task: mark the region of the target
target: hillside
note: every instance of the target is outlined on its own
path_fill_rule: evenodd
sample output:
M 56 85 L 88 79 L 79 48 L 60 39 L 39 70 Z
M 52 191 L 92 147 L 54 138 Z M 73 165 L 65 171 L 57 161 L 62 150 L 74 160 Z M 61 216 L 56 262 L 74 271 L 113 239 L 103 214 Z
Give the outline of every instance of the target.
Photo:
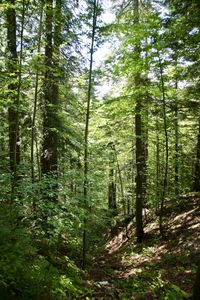
M 185 196 L 180 199 L 179 202 L 169 201 L 165 211 L 166 221 L 166 239 L 160 238 L 158 224 L 156 219 L 151 220 L 150 212 L 145 227 L 145 241 L 141 244 L 136 244 L 133 224 L 130 224 L 128 229 L 129 239 L 127 239 L 124 230 L 107 242 L 105 250 L 95 261 L 86 279 L 85 284 L 88 292 L 84 299 L 121 299 L 119 300 L 132 299 L 142 300 L 151 299 L 177 299 L 191 299 L 192 291 L 196 270 L 196 264 L 199 256 L 200 244 L 200 198 L 196 196 Z

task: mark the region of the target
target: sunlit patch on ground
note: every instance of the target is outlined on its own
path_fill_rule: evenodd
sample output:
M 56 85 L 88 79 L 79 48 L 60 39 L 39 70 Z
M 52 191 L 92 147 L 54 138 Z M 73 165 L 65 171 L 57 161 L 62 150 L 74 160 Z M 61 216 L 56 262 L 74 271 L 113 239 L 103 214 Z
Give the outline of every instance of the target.
M 107 243 L 105 252 L 98 262 L 93 272 L 94 278 L 92 297 L 88 299 L 117 299 L 126 300 L 130 299 L 143 300 L 158 299 L 163 300 L 174 299 L 178 300 L 191 299 L 194 277 L 196 270 L 196 262 L 200 248 L 200 213 L 199 198 L 192 197 L 181 209 L 177 204 L 177 210 L 172 210 L 169 204 L 167 208 L 168 218 L 165 224 L 168 240 L 163 240 L 159 235 L 159 228 L 157 220 L 152 221 L 146 225 L 145 229 L 146 235 L 144 242 L 141 244 L 136 244 L 134 230 L 134 223 L 129 224 L 128 230 L 122 230 Z M 107 282 L 104 286 L 97 283 L 103 281 Z M 126 234 L 128 231 L 129 239 Z

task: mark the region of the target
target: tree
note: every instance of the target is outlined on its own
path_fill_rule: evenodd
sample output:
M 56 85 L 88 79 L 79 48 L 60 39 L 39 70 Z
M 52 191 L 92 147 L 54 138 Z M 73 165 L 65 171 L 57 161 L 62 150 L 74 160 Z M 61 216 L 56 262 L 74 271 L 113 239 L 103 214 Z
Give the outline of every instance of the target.
M 191 2 L 192 1 L 185 0 L 180 3 L 175 0 L 171 0 L 166 2 L 169 6 L 170 12 L 170 18 L 168 23 L 173 34 L 174 45 L 178 46 L 180 50 L 177 56 L 186 62 L 189 62 L 188 66 L 185 69 L 185 73 L 186 75 L 184 79 L 188 81 L 189 84 L 187 96 L 192 99 L 186 104 L 189 110 L 195 105 L 194 102 L 198 99 L 199 91 L 199 59 L 196 54 L 199 52 L 199 29 L 200 31 L 199 13 L 200 9 L 199 2 L 195 0 Z M 199 148 L 199 132 L 197 135 L 197 142 L 196 157 L 194 162 L 195 166 L 195 170 L 193 186 L 192 188 L 196 191 L 199 191 Z M 178 30 L 180 22 L 182 24 L 181 29 L 182 30 Z M 199 104 L 197 110 L 199 113 Z M 197 120 L 199 123 L 199 116 Z M 175 178 L 177 181 L 177 174 Z M 177 141 L 174 147 L 176 147 Z M 187 14 L 185 13 L 187 10 Z
M 165 142 L 165 154 L 164 171 L 163 186 L 160 204 L 159 223 L 161 236 L 162 235 L 164 238 L 163 222 L 164 204 L 168 182 L 168 172 L 169 152 L 169 143 L 167 126 L 167 122 L 166 105 L 166 97 L 164 79 L 163 72 L 163 68 L 162 63 L 159 52 L 158 53 L 159 67 L 160 75 L 161 89 L 162 97 L 163 117 L 163 123 Z
M 31 174 L 32 182 L 33 184 L 35 180 L 34 163 L 34 149 L 35 141 L 37 140 L 36 133 L 36 118 L 38 101 L 38 97 L 39 81 L 39 68 L 37 68 L 35 78 L 34 100 L 33 109 L 32 123 L 31 134 Z M 41 38 L 42 34 L 43 16 L 43 4 L 42 2 L 40 9 L 39 25 L 38 34 L 37 50 L 37 54 L 39 55 L 41 51 Z M 39 171 L 39 179 L 40 177 L 40 169 Z M 39 164 L 38 162 L 38 167 L 40 168 Z
M 10 166 L 11 176 L 12 196 L 18 180 L 19 179 L 18 174 L 18 167 L 20 163 L 20 157 L 19 134 L 19 86 L 17 83 L 17 62 L 18 58 L 17 53 L 16 28 L 16 21 L 15 0 L 9 0 L 8 3 L 8 7 L 6 12 L 7 22 L 7 40 L 8 58 L 7 67 L 9 75 L 9 80 L 10 82 L 8 88 L 9 92 L 8 95 L 10 99 L 11 104 L 9 105 L 8 112 L 9 134 L 9 146 Z
M 61 2 L 59 1 L 56 2 L 56 17 L 57 15 L 54 37 L 53 34 L 54 17 L 53 10 L 53 0 L 46 0 L 45 5 L 46 3 L 45 11 L 46 15 L 45 26 L 46 35 L 45 48 L 45 69 L 44 92 L 44 100 L 43 123 L 43 139 L 41 163 L 41 168 L 42 174 L 48 176 L 53 175 L 55 180 L 57 180 L 58 164 L 58 113 L 59 93 L 57 81 L 57 78 L 55 78 L 57 64 L 59 48 L 60 44 L 60 18 Z M 54 193 L 52 197 L 49 197 L 53 200 L 56 200 L 57 183 L 55 182 L 53 186 Z M 57 55 L 54 56 L 54 48 Z M 53 42 L 53 36 L 54 38 L 54 45 Z
M 110 211 L 111 209 L 112 214 L 115 215 L 117 211 L 116 194 L 116 188 L 115 171 L 115 147 L 113 144 L 109 144 L 109 146 L 111 146 L 110 156 L 109 171 L 108 191 L 108 207 Z
M 143 225 L 143 221 L 142 212 L 144 203 L 145 191 L 144 181 L 145 171 L 145 153 L 144 130 L 144 126 L 142 116 L 143 107 L 142 98 L 139 98 L 139 94 L 136 98 L 135 115 L 135 125 L 136 147 L 136 234 L 138 242 L 142 242 L 144 234 Z M 135 14 L 134 20 L 135 24 L 139 24 L 139 4 L 138 0 L 134 0 L 134 16 Z M 141 85 L 141 79 L 139 73 L 135 75 L 135 89 L 139 89 Z M 140 45 L 139 43 L 135 45 L 135 53 L 139 60 L 140 54 Z
M 93 3 L 93 16 L 92 31 L 91 38 L 90 55 L 89 76 L 88 84 L 87 99 L 86 117 L 85 122 L 84 144 L 84 188 L 83 186 L 84 194 L 84 204 L 85 214 L 88 210 L 88 162 L 89 164 L 88 155 L 88 144 L 89 128 L 90 112 L 90 108 L 92 92 L 93 78 L 92 79 L 93 71 L 93 60 L 94 48 L 96 29 L 98 10 L 98 0 L 94 0 Z M 87 240 L 86 233 L 86 223 L 87 225 L 86 219 L 86 215 L 84 218 L 83 240 L 83 250 L 82 265 L 83 269 L 85 268 L 86 264 L 86 238 Z
M 197 271 L 194 285 L 193 289 L 193 293 L 192 300 L 199 300 L 200 298 L 200 284 L 199 286 L 200 278 L 200 265 L 199 263 Z
M 199 123 L 199 130 L 197 138 L 196 155 L 195 169 L 194 180 L 194 185 L 193 187 L 194 191 L 199 192 L 200 190 L 200 121 Z

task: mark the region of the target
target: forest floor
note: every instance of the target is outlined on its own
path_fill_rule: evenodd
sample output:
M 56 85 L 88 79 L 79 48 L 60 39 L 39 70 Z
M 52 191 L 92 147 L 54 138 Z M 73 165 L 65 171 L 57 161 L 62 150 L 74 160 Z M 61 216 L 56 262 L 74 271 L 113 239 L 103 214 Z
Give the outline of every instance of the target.
M 172 300 L 191 299 L 193 283 L 195 278 L 196 266 L 200 251 L 200 197 L 194 196 L 188 196 L 181 198 L 179 202 L 169 201 L 166 206 L 165 213 L 165 225 L 166 239 L 160 238 L 159 231 L 158 220 L 152 217 L 151 212 L 147 212 L 145 230 L 145 238 L 142 244 L 136 244 L 135 233 L 133 223 L 129 224 L 128 229 L 128 239 L 126 236 L 125 229 L 121 230 L 118 234 L 108 241 L 104 250 L 95 260 L 84 281 L 85 288 L 88 292 L 82 299 L 92 300 L 95 299 L 114 299 L 127 300 L 131 299 L 142 300 L 151 299 Z

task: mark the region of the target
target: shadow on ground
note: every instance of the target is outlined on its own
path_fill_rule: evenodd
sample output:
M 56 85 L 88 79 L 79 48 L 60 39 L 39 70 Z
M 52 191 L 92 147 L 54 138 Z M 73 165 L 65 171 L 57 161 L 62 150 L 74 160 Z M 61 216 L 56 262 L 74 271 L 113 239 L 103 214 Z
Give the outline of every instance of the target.
M 147 224 L 145 230 L 146 234 L 144 242 L 140 245 L 136 244 L 134 236 L 134 227 L 131 223 L 128 228 L 130 239 L 127 239 L 124 230 L 108 242 L 104 253 L 97 258 L 85 282 L 89 292 L 83 299 L 103 299 L 107 300 L 112 299 L 128 300 L 132 299 L 143 300 L 149 299 L 174 300 L 191 299 L 193 285 L 196 269 L 197 262 L 199 258 L 200 242 L 200 198 L 191 196 L 184 199 L 176 205 L 170 202 L 167 204 L 165 225 L 167 237 L 167 240 L 163 240 L 159 235 L 157 219 Z

